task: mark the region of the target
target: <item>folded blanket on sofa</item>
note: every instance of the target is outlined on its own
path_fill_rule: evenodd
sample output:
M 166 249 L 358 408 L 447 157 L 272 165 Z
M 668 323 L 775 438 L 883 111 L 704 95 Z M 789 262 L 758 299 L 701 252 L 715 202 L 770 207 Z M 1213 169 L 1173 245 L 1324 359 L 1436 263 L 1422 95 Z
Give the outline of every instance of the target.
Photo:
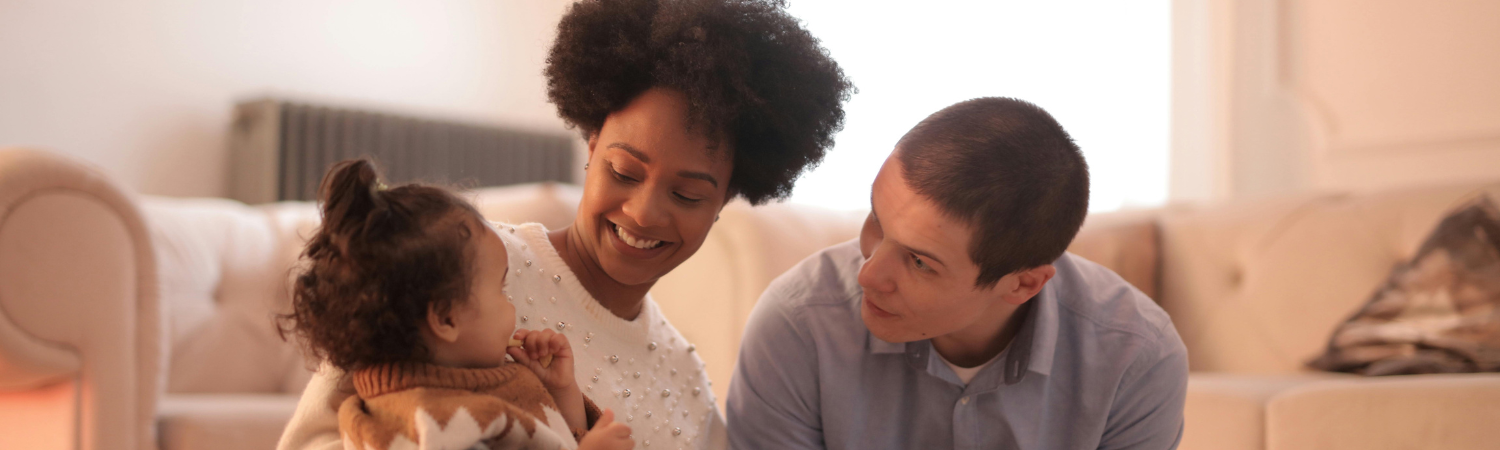
M 1315 369 L 1373 375 L 1500 371 L 1500 211 L 1487 196 L 1461 207 L 1445 217 L 1423 244 L 1411 261 L 1395 268 L 1385 283 L 1360 310 L 1336 329 L 1324 354 L 1308 364 Z

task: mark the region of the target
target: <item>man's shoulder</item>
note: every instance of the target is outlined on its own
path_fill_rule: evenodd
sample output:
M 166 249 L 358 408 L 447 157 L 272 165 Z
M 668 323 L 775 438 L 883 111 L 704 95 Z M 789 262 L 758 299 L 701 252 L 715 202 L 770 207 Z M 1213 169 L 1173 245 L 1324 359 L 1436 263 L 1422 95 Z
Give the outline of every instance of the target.
M 858 241 L 855 239 L 828 247 L 809 256 L 772 281 L 763 294 L 760 302 L 781 308 L 796 309 L 817 305 L 841 305 L 859 296 L 861 292 L 857 282 L 858 273 L 863 260 Z
M 811 255 L 774 280 L 761 296 L 747 322 L 744 336 L 745 342 L 756 341 L 772 342 L 789 346 L 791 340 L 800 340 L 802 344 L 863 341 L 864 326 L 855 303 L 861 294 L 857 281 L 859 267 L 863 259 L 856 240 L 832 246 Z
M 1054 294 L 1059 306 L 1059 313 L 1064 318 L 1086 323 L 1100 329 L 1131 336 L 1159 345 L 1172 346 L 1181 346 L 1180 338 L 1176 334 L 1169 315 L 1152 299 L 1108 268 L 1073 254 L 1065 253 L 1055 264 L 1057 274 L 1050 286 L 1055 287 Z

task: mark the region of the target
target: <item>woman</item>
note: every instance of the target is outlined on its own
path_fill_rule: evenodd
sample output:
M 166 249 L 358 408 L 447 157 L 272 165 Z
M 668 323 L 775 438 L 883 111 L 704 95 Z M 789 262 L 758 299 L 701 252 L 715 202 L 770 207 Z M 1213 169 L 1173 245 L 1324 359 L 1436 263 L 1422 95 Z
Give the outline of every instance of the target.
M 803 170 L 821 161 L 843 119 L 842 105 L 853 88 L 816 40 L 774 0 L 586 0 L 572 6 L 562 20 L 548 62 L 549 97 L 563 118 L 585 136 L 588 146 L 584 192 L 574 224 L 557 231 L 533 224 L 506 228 L 522 244 L 510 259 L 517 281 L 554 286 L 547 298 L 515 298 L 519 328 L 553 327 L 569 335 L 578 359 L 577 382 L 593 401 L 625 418 L 640 448 L 725 448 L 724 423 L 709 391 L 701 361 L 646 295 L 655 282 L 698 250 L 725 203 L 738 195 L 755 205 L 786 196 Z M 325 368 L 309 384 L 278 446 L 284 450 L 340 448 L 335 408 L 353 389 L 344 375 Z

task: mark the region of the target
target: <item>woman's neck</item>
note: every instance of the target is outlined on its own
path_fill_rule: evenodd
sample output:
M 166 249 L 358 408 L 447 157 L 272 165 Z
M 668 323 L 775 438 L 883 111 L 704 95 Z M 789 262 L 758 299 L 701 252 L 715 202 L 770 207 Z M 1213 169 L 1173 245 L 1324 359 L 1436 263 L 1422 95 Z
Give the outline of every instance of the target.
M 588 293 L 600 304 L 616 316 L 626 320 L 634 320 L 643 309 L 644 298 L 654 283 L 632 286 L 619 283 L 605 273 L 599 264 L 595 250 L 584 245 L 576 227 L 570 226 L 564 229 L 548 231 L 548 239 L 559 255 Z

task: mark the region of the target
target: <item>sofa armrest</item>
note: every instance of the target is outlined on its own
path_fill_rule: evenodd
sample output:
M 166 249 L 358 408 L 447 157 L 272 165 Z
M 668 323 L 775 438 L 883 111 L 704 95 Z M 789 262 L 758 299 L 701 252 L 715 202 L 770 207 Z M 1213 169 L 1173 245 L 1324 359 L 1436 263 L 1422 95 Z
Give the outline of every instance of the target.
M 161 347 L 154 261 L 146 229 L 134 200 L 102 175 L 73 160 L 36 150 L 0 149 L 0 324 L 0 388 L 9 392 L 37 389 L 48 383 L 71 382 L 76 386 L 76 437 L 81 449 L 155 449 L 154 420 Z M 23 435 L 36 432 L 21 423 L 0 423 L 0 435 Z
M 1395 376 L 1375 378 L 1355 378 L 1324 381 L 1287 390 L 1270 401 L 1267 407 L 1267 448 L 1288 450 L 1307 449 L 1431 448 L 1454 449 L 1487 449 L 1496 447 L 1495 427 L 1500 418 L 1500 374 L 1484 374 Z

